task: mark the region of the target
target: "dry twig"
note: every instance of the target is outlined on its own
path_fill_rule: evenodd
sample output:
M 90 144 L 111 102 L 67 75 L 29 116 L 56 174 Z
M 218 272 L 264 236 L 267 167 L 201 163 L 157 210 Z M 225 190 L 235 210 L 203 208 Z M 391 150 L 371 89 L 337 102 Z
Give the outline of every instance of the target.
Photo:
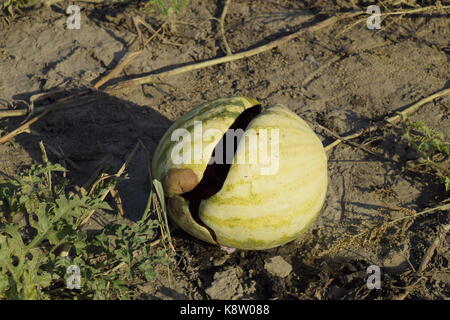
M 137 151 L 140 144 L 139 145 L 139 141 L 128 155 L 125 161 L 121 167 L 114 176 L 118 177 L 122 176 L 125 171 L 125 170 L 134 157 Z M 93 210 L 88 213 L 86 217 L 83 218 L 79 224 L 79 226 L 81 226 L 88 222 L 92 215 L 94 214 L 95 210 Z M 99 200 L 104 200 L 114 187 L 111 187 L 108 189 L 100 196 Z
M 380 13 L 380 17 L 386 16 L 405 15 L 410 15 L 428 11 L 431 11 L 439 9 L 440 10 L 446 10 L 450 9 L 450 6 L 439 6 L 433 5 L 435 6 L 430 6 L 411 9 L 405 10 L 392 11 L 388 12 Z M 340 32 L 344 33 L 348 31 L 357 25 L 363 22 L 367 22 L 367 18 L 362 18 L 349 25 Z M 367 15 L 370 14 L 366 12 L 361 10 L 360 15 Z
M 225 22 L 225 18 L 230 4 L 231 0 L 225 0 L 225 2 L 219 23 L 222 37 L 223 43 L 225 47 L 227 55 L 232 55 L 233 53 L 228 43 L 225 32 L 224 26 Z
M 450 224 L 445 224 L 447 225 L 442 226 L 442 229 L 438 231 L 438 233 L 434 240 L 427 250 L 418 269 L 418 272 L 421 273 L 425 270 L 433 255 L 436 250 L 440 244 L 442 240 L 446 235 L 449 230 L 450 232 Z
M 124 69 L 124 68 L 143 52 L 143 50 L 139 50 L 139 51 L 132 52 L 127 54 L 121 62 L 109 73 L 104 77 L 97 82 L 93 87 L 96 89 L 100 88 L 100 87 L 106 83 L 111 79 L 118 76 Z
M 109 93 L 113 93 L 119 90 L 140 85 L 153 83 L 164 77 L 172 76 L 196 70 L 245 58 L 273 49 L 289 41 L 294 39 L 307 32 L 313 32 L 332 25 L 340 20 L 354 16 L 354 12 L 350 14 L 345 14 L 338 16 L 331 17 L 311 26 L 303 28 L 298 31 L 268 43 L 255 48 L 230 55 L 193 64 L 183 66 L 170 70 L 134 78 L 135 79 L 126 80 L 111 86 L 105 89 L 105 92 Z
M 439 211 L 450 210 L 450 204 L 447 203 L 415 213 L 414 215 L 407 215 L 381 224 L 370 229 L 349 237 L 341 238 L 334 243 L 329 249 L 323 251 L 320 255 L 336 254 L 343 249 L 347 249 L 351 246 L 361 246 L 365 244 L 373 244 L 379 242 L 381 238 L 388 228 L 400 222 L 402 222 L 408 219 L 414 219 L 425 214 L 434 212 Z
M 385 120 L 388 124 L 395 124 L 399 122 L 403 117 L 412 113 L 416 111 L 423 105 L 434 100 L 434 99 L 445 96 L 450 94 L 450 87 L 437 92 L 427 97 L 420 100 L 404 110 L 397 113 L 397 115 L 390 117 Z M 357 138 L 366 133 L 375 131 L 381 126 L 377 125 L 374 125 L 369 127 L 352 134 L 348 134 L 341 137 L 341 139 L 336 140 L 330 144 L 325 147 L 325 150 L 329 151 L 336 146 L 345 141 Z
M 18 135 L 29 130 L 30 126 L 38 121 L 42 118 L 47 114 L 53 111 L 65 109 L 70 108 L 77 107 L 81 105 L 90 105 L 96 101 L 96 96 L 81 96 L 89 91 L 82 90 L 82 92 L 69 98 L 73 100 L 67 101 L 69 97 L 62 99 L 53 105 L 38 110 L 43 112 L 39 114 L 26 122 L 16 129 L 4 136 L 0 138 L 0 144 L 3 144 L 9 141 Z M 25 114 L 29 113 L 26 110 Z M 30 99 L 33 100 L 33 97 Z
M 343 141 L 343 142 L 360 149 L 366 152 L 384 160 L 390 162 L 396 162 L 395 160 L 391 159 L 388 158 L 383 155 L 368 148 L 363 145 L 350 141 L 345 140 L 345 139 L 333 131 L 319 124 L 315 124 L 328 134 L 338 139 Z
M 16 136 L 24 132 L 28 132 L 31 125 L 35 123 L 45 116 L 47 114 L 51 111 L 50 110 L 46 110 L 46 111 L 37 116 L 36 116 L 22 125 L 18 128 L 0 138 L 0 144 L 3 144 L 9 141 Z

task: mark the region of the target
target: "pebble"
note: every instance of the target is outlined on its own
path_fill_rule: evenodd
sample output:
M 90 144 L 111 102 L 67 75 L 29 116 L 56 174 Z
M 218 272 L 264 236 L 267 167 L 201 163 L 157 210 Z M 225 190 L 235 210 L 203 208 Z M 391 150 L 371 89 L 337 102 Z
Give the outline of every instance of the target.
M 225 300 L 234 300 L 243 298 L 244 289 L 241 283 L 241 279 L 244 272 L 239 267 L 235 267 L 221 272 L 216 272 L 214 275 L 214 279 L 210 287 L 205 290 L 206 294 L 212 299 Z
M 222 256 L 221 256 L 217 258 L 216 258 L 212 261 L 212 265 L 216 267 L 221 266 L 231 257 L 228 255 L 224 255 Z
M 287 262 L 280 256 L 276 256 L 265 260 L 264 268 L 268 271 L 271 275 L 283 278 L 288 276 L 292 271 L 292 266 Z

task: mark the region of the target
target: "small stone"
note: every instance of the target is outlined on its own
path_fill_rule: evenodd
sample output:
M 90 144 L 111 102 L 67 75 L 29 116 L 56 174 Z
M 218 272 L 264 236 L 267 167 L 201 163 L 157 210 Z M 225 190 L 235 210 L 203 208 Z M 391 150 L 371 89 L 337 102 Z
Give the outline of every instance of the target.
M 221 266 L 231 257 L 228 255 L 224 255 L 222 256 L 221 256 L 217 258 L 216 258 L 212 261 L 212 265 L 216 267 Z
M 271 275 L 283 278 L 288 276 L 291 272 L 293 267 L 280 256 L 276 256 L 265 260 L 265 264 L 264 267 Z
M 310 62 L 316 62 L 316 61 L 313 55 L 308 54 L 305 58 L 305 61 Z
M 225 300 L 231 300 L 242 299 L 244 291 L 240 280 L 244 272 L 239 267 L 235 267 L 222 272 L 217 272 L 214 276 L 214 280 L 209 288 L 205 290 L 206 294 L 212 299 Z

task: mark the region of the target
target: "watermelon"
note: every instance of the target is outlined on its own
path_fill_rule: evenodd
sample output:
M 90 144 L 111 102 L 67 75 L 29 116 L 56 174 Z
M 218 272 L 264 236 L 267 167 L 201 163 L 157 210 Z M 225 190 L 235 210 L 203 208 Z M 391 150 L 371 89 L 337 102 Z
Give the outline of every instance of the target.
M 247 250 L 264 250 L 285 244 L 295 239 L 316 219 L 325 201 L 328 181 L 326 153 L 320 140 L 306 122 L 283 105 L 276 105 L 263 110 L 259 102 L 248 97 L 232 97 L 219 99 L 197 106 L 174 122 L 162 138 L 153 156 L 152 165 L 152 176 L 162 182 L 167 200 L 168 214 L 171 220 L 192 236 L 213 244 Z

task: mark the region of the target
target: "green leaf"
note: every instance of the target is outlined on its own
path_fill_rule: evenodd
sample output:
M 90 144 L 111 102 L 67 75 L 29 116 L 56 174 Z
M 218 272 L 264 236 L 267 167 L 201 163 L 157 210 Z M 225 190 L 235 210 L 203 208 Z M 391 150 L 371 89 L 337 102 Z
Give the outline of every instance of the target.
M 444 176 L 444 183 L 446 191 L 450 191 L 450 176 L 446 176 L 445 178 Z
M 77 228 L 78 220 L 92 210 L 112 210 L 110 206 L 100 198 L 100 192 L 86 196 L 80 196 L 74 193 L 67 193 L 68 181 L 63 179 L 54 179 L 49 175 L 66 170 L 60 166 L 48 163 L 44 165 L 33 165 L 28 171 L 0 184 L 0 299 L 11 299 L 87 298 L 92 299 L 125 299 L 130 297 L 133 277 L 142 277 L 148 280 L 155 278 L 154 265 L 167 261 L 165 251 L 155 253 L 147 244 L 152 241 L 158 227 L 158 222 L 145 215 L 141 220 L 132 224 L 118 223 L 107 225 L 98 234 L 89 234 Z M 47 290 L 53 283 L 65 281 L 67 267 L 73 264 L 81 268 L 83 285 L 81 293 L 74 292 Z M 4 223 L 4 217 L 10 217 L 17 213 L 28 214 L 30 226 L 34 229 L 31 238 L 28 231 L 24 237 L 25 227 L 18 223 Z M 56 253 L 61 244 L 71 246 L 71 257 L 59 257 Z M 161 186 L 156 183 L 160 199 L 165 199 Z M 119 265 L 123 261 L 127 267 L 111 271 L 113 267 Z M 56 182 L 53 186 L 50 181 Z

